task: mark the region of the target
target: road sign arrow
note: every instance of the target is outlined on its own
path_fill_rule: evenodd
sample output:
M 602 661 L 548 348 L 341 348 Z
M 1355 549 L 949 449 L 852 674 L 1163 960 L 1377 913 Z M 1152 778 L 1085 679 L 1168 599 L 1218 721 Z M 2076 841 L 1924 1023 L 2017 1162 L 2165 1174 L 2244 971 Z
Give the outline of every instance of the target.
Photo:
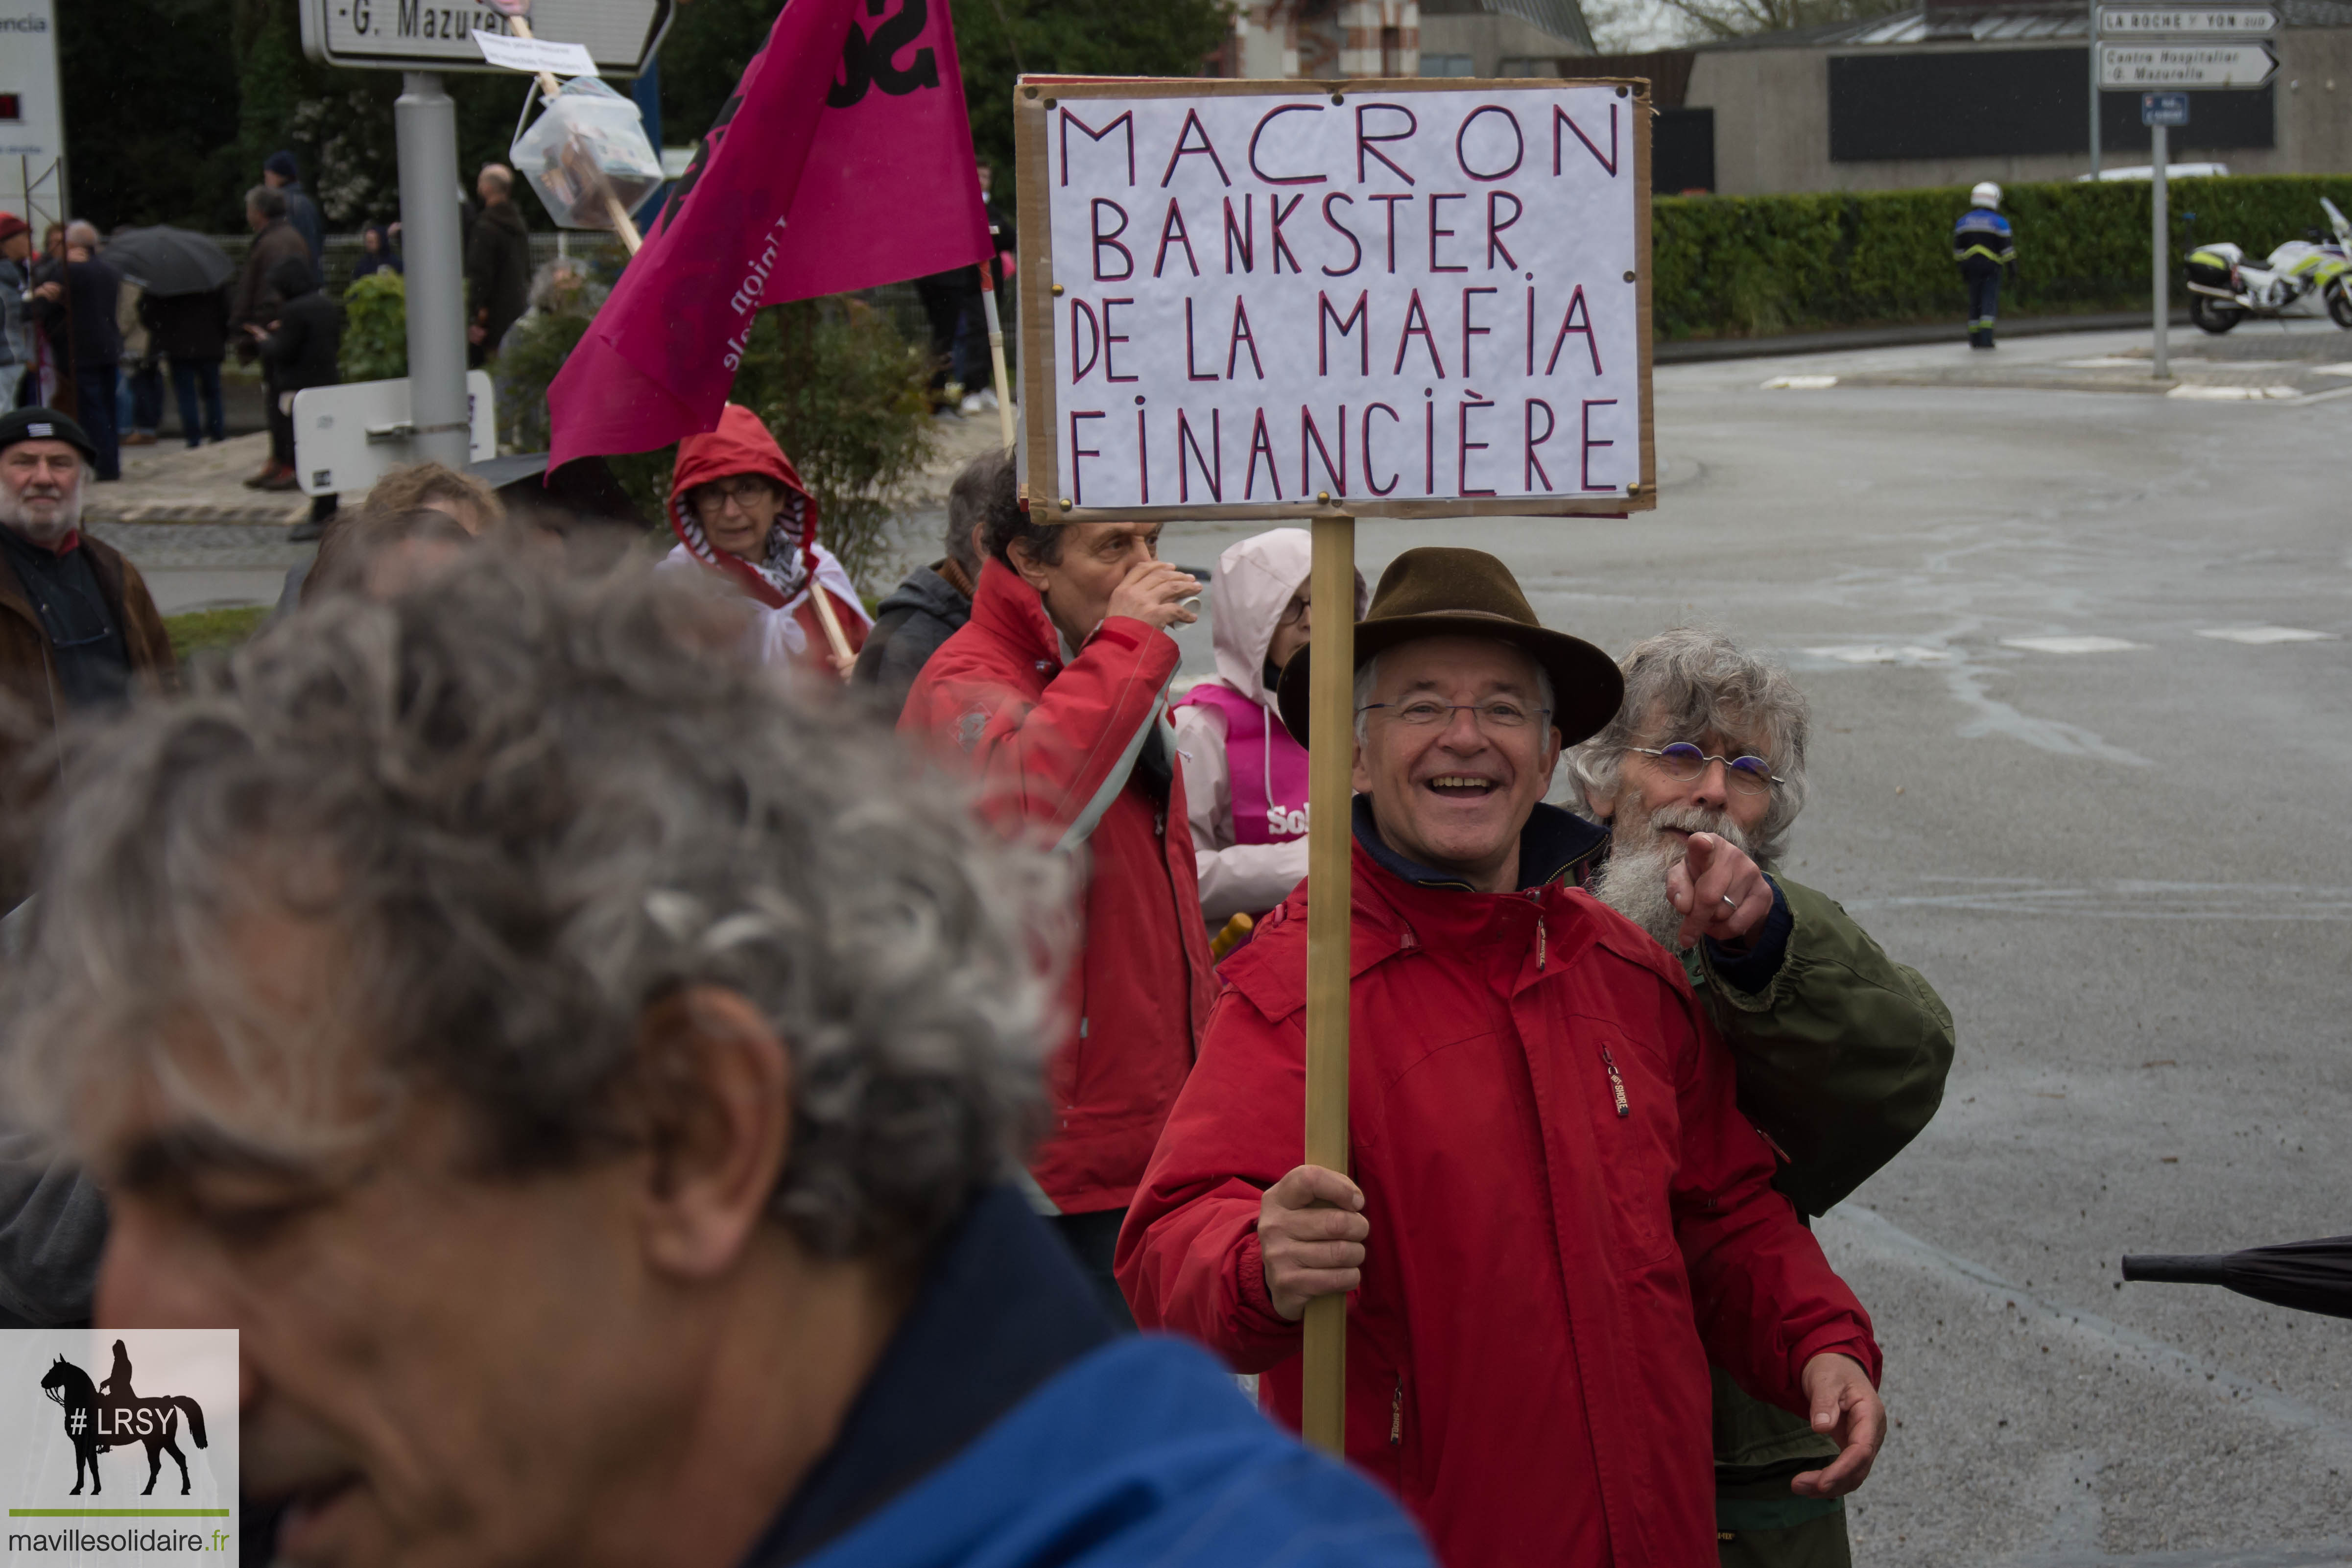
M 2101 44 L 2098 78 L 2102 89 L 2257 89 L 2267 83 L 2277 69 L 2277 59 L 2266 42 L 2209 45 Z

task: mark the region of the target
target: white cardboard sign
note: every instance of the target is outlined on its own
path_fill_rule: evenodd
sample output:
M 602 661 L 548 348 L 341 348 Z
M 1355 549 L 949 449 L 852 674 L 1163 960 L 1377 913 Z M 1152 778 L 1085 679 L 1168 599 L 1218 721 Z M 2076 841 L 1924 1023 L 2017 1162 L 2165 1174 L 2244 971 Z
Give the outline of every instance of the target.
M 597 75 L 595 63 L 586 47 L 579 44 L 535 38 L 526 39 L 504 34 L 487 32 L 478 27 L 471 31 L 472 39 L 488 63 L 514 70 L 576 78 Z
M 1149 84 L 1023 87 L 1024 130 L 1043 158 L 1024 161 L 1024 206 L 1042 198 L 1051 251 L 1023 298 L 1030 390 L 1047 393 L 1028 451 L 1031 507 L 1066 515 L 1247 515 L 1341 509 L 1361 515 L 1611 510 L 1649 504 L 1648 311 L 1647 98 L 1617 82 L 1343 84 L 1338 92 L 1289 83 L 1192 85 L 1182 96 L 1138 92 Z

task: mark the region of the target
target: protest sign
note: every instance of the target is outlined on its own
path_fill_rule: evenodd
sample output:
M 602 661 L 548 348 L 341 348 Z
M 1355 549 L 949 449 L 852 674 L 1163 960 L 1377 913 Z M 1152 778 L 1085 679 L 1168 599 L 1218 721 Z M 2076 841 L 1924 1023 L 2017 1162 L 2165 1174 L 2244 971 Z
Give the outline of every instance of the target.
M 1643 81 L 1406 81 L 1332 83 L 1024 79 L 1015 92 L 1023 235 L 1031 247 L 1021 295 L 1026 491 L 1035 519 L 1305 517 L 1339 509 L 1358 516 L 1618 513 L 1655 505 L 1650 402 L 1649 100 Z

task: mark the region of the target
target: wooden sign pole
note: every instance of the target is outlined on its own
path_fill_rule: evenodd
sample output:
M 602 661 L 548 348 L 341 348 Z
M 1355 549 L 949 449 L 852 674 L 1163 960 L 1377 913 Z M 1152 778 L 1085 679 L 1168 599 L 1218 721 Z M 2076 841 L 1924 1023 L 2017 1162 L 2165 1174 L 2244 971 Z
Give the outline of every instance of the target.
M 1349 1169 L 1349 1082 L 1351 908 L 1351 779 L 1354 742 L 1353 612 L 1355 607 L 1354 517 L 1335 512 L 1312 519 L 1310 683 L 1309 889 L 1307 1002 L 1305 1162 L 1344 1173 Z M 1308 1443 L 1335 1457 L 1345 1453 L 1346 1296 L 1331 1294 L 1308 1302 L 1303 1324 L 1303 1435 Z

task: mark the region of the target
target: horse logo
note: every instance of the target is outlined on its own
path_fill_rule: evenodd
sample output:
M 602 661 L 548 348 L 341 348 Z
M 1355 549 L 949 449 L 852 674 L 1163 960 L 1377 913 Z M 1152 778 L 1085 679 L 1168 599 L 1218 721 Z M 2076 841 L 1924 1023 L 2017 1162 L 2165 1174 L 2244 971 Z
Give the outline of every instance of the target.
M 183 1496 L 192 1490 L 186 1459 L 176 1441 L 180 1415 L 184 1412 L 196 1447 L 208 1447 L 202 1408 L 196 1400 L 181 1394 L 141 1399 L 132 1392 L 131 1362 L 124 1342 L 119 1340 L 113 1345 L 113 1365 L 101 1389 L 79 1367 L 59 1355 L 40 1384 L 45 1395 L 62 1407 L 66 1432 L 77 1456 L 76 1483 L 69 1496 L 82 1493 L 85 1469 L 92 1496 L 101 1490 L 97 1456 L 113 1447 L 144 1443 L 150 1468 L 149 1479 L 141 1495 L 151 1495 L 160 1472 L 161 1454 L 168 1452 L 180 1467 Z

